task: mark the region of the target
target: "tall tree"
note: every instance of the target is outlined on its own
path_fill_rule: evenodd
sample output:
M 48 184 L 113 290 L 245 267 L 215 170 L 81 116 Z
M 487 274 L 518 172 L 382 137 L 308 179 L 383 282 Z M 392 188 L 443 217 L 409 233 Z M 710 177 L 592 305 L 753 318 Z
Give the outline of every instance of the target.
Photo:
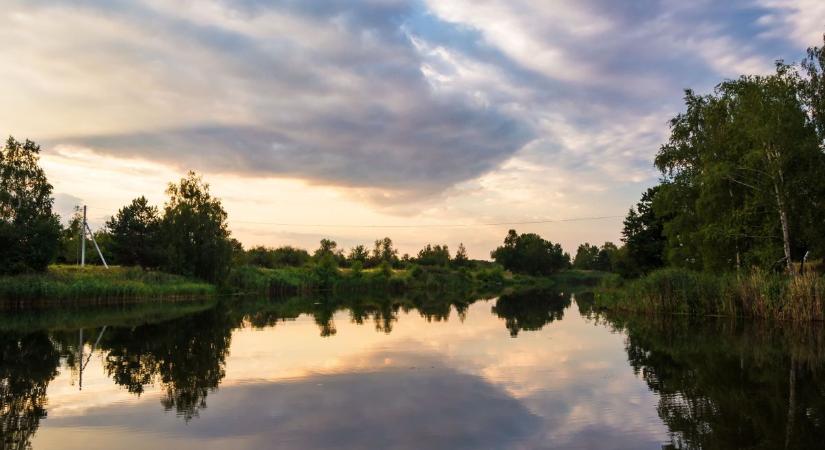
M 463 243 L 460 243 L 458 247 L 457 251 L 453 259 L 453 265 L 457 267 L 466 267 L 469 263 L 469 259 L 467 253 L 466 248 Z
M 176 184 L 170 183 L 166 192 L 169 196 L 161 223 L 162 241 L 166 249 L 165 266 L 171 272 L 194 276 L 212 282 L 221 282 L 228 273 L 232 254 L 232 248 L 227 222 L 227 214 L 219 200 L 211 196 L 208 185 L 195 172 L 191 171 Z
M 122 265 L 138 265 L 142 267 L 158 267 L 162 262 L 159 245 L 160 233 L 160 216 L 157 208 L 150 205 L 145 197 L 141 196 L 135 199 L 128 205 L 123 207 L 105 225 L 111 236 L 111 245 L 110 249 L 115 262 Z
M 535 275 L 545 275 L 554 273 L 570 266 L 570 256 L 564 252 L 559 244 L 554 244 L 550 241 L 542 238 L 538 235 L 533 233 L 519 234 L 514 230 L 510 230 L 505 238 L 504 245 L 499 247 L 491 253 L 491 257 L 506 269 L 514 272 Z
M 48 183 L 45 173 L 39 165 L 40 146 L 27 139 L 23 144 L 10 136 L 0 151 L 0 250 L 0 274 L 18 273 L 33 271 L 44 271 L 57 254 L 61 229 L 58 218 L 53 212 L 52 185 Z
M 619 272 L 626 277 L 640 276 L 664 265 L 665 246 L 667 241 L 663 233 L 664 220 L 655 213 L 654 206 L 654 198 L 659 190 L 659 186 L 648 189 L 634 208 L 631 208 L 623 222 L 622 239 L 625 245 L 625 254 Z
M 597 246 L 585 243 L 578 246 L 575 256 L 573 260 L 573 267 L 577 269 L 588 270 L 594 269 L 596 259 L 598 258 L 599 250 Z
M 820 238 L 814 233 L 818 211 L 811 211 L 811 200 L 821 196 L 825 165 L 814 125 L 807 114 L 800 97 L 800 79 L 792 68 L 778 63 L 776 74 L 766 76 L 746 76 L 722 83 L 708 96 L 698 96 L 689 91 L 686 95 L 687 110 L 671 121 L 671 140 L 663 146 L 656 158 L 656 165 L 665 176 L 656 203 L 656 214 L 672 216 L 663 228 L 668 240 L 668 259 L 677 264 L 720 270 L 735 268 L 745 264 L 769 266 L 782 261 L 788 272 L 794 273 L 793 261 L 807 247 L 816 244 Z

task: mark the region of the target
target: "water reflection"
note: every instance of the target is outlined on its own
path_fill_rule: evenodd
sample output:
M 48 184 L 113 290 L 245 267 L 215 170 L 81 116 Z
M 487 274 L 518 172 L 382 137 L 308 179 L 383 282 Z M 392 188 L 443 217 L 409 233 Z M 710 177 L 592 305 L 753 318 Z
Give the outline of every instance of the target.
M 0 332 L 0 433 L 4 449 L 26 449 L 40 422 L 46 415 L 46 395 L 49 382 L 56 376 L 59 363 L 59 354 L 45 332 L 37 332 L 21 335 L 14 333 Z
M 533 331 L 541 330 L 547 324 L 563 318 L 565 309 L 571 305 L 571 295 L 553 289 L 536 289 L 507 294 L 499 297 L 491 311 L 499 317 L 505 319 L 506 326 L 512 337 L 517 337 L 520 330 Z
M 228 448 L 676 448 L 816 448 L 825 436 L 825 337 L 818 326 L 784 326 L 716 320 L 608 315 L 591 311 L 591 294 L 547 289 L 509 293 L 492 299 L 416 297 L 249 299 L 192 306 L 119 308 L 101 313 L 100 309 L 8 315 L 0 318 L 0 410 L 3 448 L 104 448 Z M 78 430 L 92 430 L 93 442 L 76 434 Z M 82 328 L 60 327 L 59 323 L 80 324 Z M 35 331 L 40 319 L 49 330 Z
M 770 449 L 793 448 L 805 449 L 820 448 L 825 434 L 825 356 L 824 337 L 819 324 L 778 324 L 748 323 L 726 320 L 690 320 L 685 318 L 615 316 L 606 318 L 608 324 L 628 334 L 626 349 L 630 365 L 660 397 L 657 412 L 671 433 L 671 448 L 687 449 L 746 448 Z

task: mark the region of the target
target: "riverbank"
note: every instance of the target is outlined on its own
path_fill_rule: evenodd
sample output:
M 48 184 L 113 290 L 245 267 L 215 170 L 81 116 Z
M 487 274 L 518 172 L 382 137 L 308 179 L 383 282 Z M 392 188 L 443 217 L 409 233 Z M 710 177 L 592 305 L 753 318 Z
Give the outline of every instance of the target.
M 809 273 L 791 278 L 786 275 L 756 271 L 746 274 L 710 274 L 681 269 L 669 268 L 655 271 L 637 280 L 622 280 L 617 277 L 607 277 L 595 294 L 595 306 L 600 309 L 655 313 L 699 315 L 716 315 L 798 321 L 825 321 L 825 276 Z
M 400 294 L 412 292 L 425 292 L 444 295 L 467 294 L 494 294 L 508 288 L 520 289 L 573 284 L 595 286 L 607 274 L 599 272 L 573 270 L 542 277 L 513 274 L 495 266 L 479 268 L 459 268 L 415 266 L 411 268 L 396 270 L 385 268 L 362 270 L 343 269 L 327 270 L 314 266 L 269 269 L 252 266 L 235 267 L 226 281 L 219 286 L 176 275 L 133 267 L 111 267 L 87 266 L 83 268 L 76 266 L 55 265 L 49 267 L 46 273 L 0 277 L 0 300 L 38 302 L 84 300 L 102 300 L 167 299 L 210 296 L 218 294 L 243 294 L 274 296 L 308 295 L 318 293 L 353 294 Z
M 132 267 L 112 267 L 108 269 L 97 266 L 87 266 L 82 268 L 77 266 L 57 265 L 51 267 L 44 273 L 0 277 L 0 300 L 66 300 L 81 299 L 85 300 L 108 299 L 161 298 L 194 297 L 212 295 L 218 292 L 216 287 L 207 283 L 175 275 Z
M 573 270 L 542 277 L 513 274 L 496 266 L 475 269 L 432 266 L 414 266 L 408 269 L 395 270 L 387 268 L 363 270 L 341 269 L 330 272 L 317 267 L 269 269 L 250 266 L 244 266 L 233 270 L 227 283 L 231 288 L 241 292 L 274 295 L 299 295 L 320 292 L 345 293 L 373 293 L 378 292 L 399 293 L 425 290 L 431 292 L 474 292 L 483 293 L 496 292 L 508 287 L 525 288 L 562 284 L 595 285 L 607 275 L 602 272 Z

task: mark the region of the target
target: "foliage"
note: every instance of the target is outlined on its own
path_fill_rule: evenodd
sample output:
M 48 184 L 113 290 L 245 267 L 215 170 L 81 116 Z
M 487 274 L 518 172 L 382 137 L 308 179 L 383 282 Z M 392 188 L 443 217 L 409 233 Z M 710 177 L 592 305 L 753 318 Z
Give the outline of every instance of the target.
M 58 217 L 52 212 L 53 200 L 51 196 L 52 188 L 38 162 L 40 147 L 29 139 L 22 143 L 10 136 L 0 151 L 0 248 L 3 252 L 0 261 L 0 274 L 7 274 L 44 271 L 57 253 L 59 244 L 60 228 Z
M 669 218 L 664 225 L 664 234 L 667 238 L 667 258 L 673 265 L 710 270 L 728 270 L 740 267 L 756 266 L 770 268 L 784 260 L 789 271 L 793 270 L 792 260 L 800 258 L 806 249 L 822 252 L 821 224 L 825 222 L 825 208 L 815 206 L 823 200 L 825 160 L 816 131 L 800 98 L 798 75 L 789 67 L 779 63 L 776 73 L 768 76 L 747 76 L 721 83 L 712 94 L 701 97 L 688 90 L 685 97 L 687 109 L 671 121 L 671 136 L 654 161 L 665 177 L 654 202 L 656 216 Z
M 491 257 L 505 268 L 516 273 L 523 273 L 533 275 L 548 275 L 570 267 L 570 258 L 568 254 L 564 253 L 560 245 L 543 239 L 539 235 L 531 233 L 518 235 L 515 230 L 509 230 L 508 234 L 504 241 L 504 245 L 499 247 L 491 253 Z
M 604 308 L 614 310 L 631 310 L 645 312 L 679 313 L 698 315 L 722 315 L 767 318 L 785 320 L 825 320 L 825 277 L 812 273 L 791 278 L 762 270 L 755 270 L 747 275 L 738 277 L 731 274 L 713 274 L 678 268 L 658 269 L 643 278 L 622 283 L 612 279 L 607 279 L 597 294 L 597 304 Z
M 598 258 L 599 250 L 597 246 L 587 243 L 583 243 L 578 248 L 572 264 L 574 268 L 584 270 L 591 270 L 594 268 L 596 259 Z
M 150 206 L 146 198 L 142 196 L 135 199 L 128 205 L 120 209 L 106 224 L 106 228 L 111 237 L 110 251 L 113 258 L 112 262 L 123 265 L 137 265 L 145 268 L 158 267 L 162 264 L 162 251 L 160 245 L 160 227 L 161 221 L 157 207 Z
M 349 255 L 347 256 L 347 260 L 350 265 L 354 267 L 355 264 L 358 263 L 365 268 L 369 261 L 370 254 L 367 248 L 363 245 L 357 245 L 351 249 Z
M 425 266 L 440 266 L 445 267 L 450 264 L 451 259 L 448 247 L 445 245 L 437 245 L 433 246 L 427 243 L 427 246 L 419 251 L 416 260 L 417 264 Z
M 631 208 L 623 223 L 622 237 L 625 249 L 620 261 L 617 265 L 616 270 L 625 277 L 637 277 L 664 266 L 665 248 L 667 241 L 663 233 L 665 218 L 656 214 L 654 203 L 659 186 L 648 189 L 634 208 Z
M 169 196 L 161 226 L 163 241 L 166 251 L 164 267 L 170 272 L 197 277 L 210 282 L 221 282 L 229 273 L 232 251 L 227 222 L 227 214 L 218 199 L 212 197 L 209 192 L 209 186 L 196 174 L 191 171 L 176 184 L 170 184 L 166 192 Z
M 245 263 L 266 268 L 293 267 L 300 267 L 306 265 L 310 259 L 309 253 L 305 250 L 289 246 L 284 246 L 272 249 L 261 246 L 257 246 L 246 251 Z
M 383 238 L 375 241 L 369 267 L 377 267 L 383 263 L 387 263 L 393 266 L 397 265 L 399 263 L 398 254 L 398 250 L 394 248 L 393 241 L 388 237 Z
M 469 264 L 469 259 L 467 253 L 466 248 L 463 243 L 459 243 L 457 251 L 453 259 L 452 264 L 456 267 L 467 267 Z

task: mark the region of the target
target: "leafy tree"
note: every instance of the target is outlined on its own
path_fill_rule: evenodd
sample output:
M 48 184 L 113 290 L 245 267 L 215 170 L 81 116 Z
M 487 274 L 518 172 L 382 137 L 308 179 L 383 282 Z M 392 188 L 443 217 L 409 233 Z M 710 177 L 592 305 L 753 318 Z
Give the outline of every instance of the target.
M 257 246 L 246 251 L 245 262 L 252 265 L 269 268 L 290 267 L 301 267 L 307 264 L 310 259 L 310 255 L 306 250 L 300 249 L 290 246 L 284 246 L 273 249 L 262 246 Z
M 371 261 L 371 266 L 374 267 L 381 265 L 383 263 L 387 263 L 393 266 L 398 264 L 398 251 L 394 248 L 392 240 L 388 237 L 375 241 Z
M 457 267 L 465 267 L 469 265 L 469 260 L 466 249 L 463 243 L 460 243 L 457 251 L 453 260 L 453 265 Z
M 416 261 L 419 264 L 423 266 L 440 266 L 445 267 L 449 265 L 451 259 L 447 245 L 437 245 L 433 246 L 429 244 L 426 247 L 419 251 Z
M 356 262 L 360 263 L 362 267 L 368 263 L 369 257 L 369 252 L 367 248 L 363 245 L 357 245 L 351 249 L 347 259 L 353 267 Z
M 328 255 L 334 255 L 337 250 L 337 244 L 335 241 L 328 239 L 321 239 L 319 248 L 314 252 L 314 258 L 318 259 L 323 256 Z
M 106 224 L 106 228 L 111 236 L 111 253 L 113 260 L 122 265 L 138 265 L 142 267 L 159 267 L 162 263 L 160 244 L 160 233 L 161 219 L 157 207 L 149 205 L 148 200 L 142 196 L 135 199 L 128 205 L 120 209 Z
M 616 266 L 618 250 L 617 246 L 611 242 L 605 242 L 598 252 L 597 256 L 594 261 L 593 268 L 594 270 L 607 271 L 616 271 Z
M 804 72 L 807 76 L 803 81 L 801 85 L 802 97 L 807 110 L 810 114 L 819 134 L 820 145 L 825 151 L 825 34 L 823 40 L 824 45 L 821 47 L 812 47 L 807 50 L 807 57 L 802 63 L 802 67 Z
M 510 230 L 504 241 L 504 245 L 499 247 L 491 253 L 491 257 L 506 269 L 518 273 L 524 273 L 534 275 L 545 275 L 554 273 L 570 266 L 570 258 L 568 254 L 564 253 L 560 245 L 543 239 L 537 234 L 530 233 L 518 235 L 515 230 Z
M 812 208 L 812 201 L 821 203 L 825 165 L 825 160 L 814 125 L 801 100 L 799 77 L 793 69 L 780 63 L 775 74 L 767 76 L 746 76 L 722 83 L 708 96 L 698 96 L 688 90 L 685 98 L 687 110 L 671 121 L 671 139 L 660 149 L 655 162 L 664 177 L 655 202 L 656 215 L 670 218 L 664 225 L 664 233 L 668 240 L 667 257 L 674 264 L 714 270 L 723 270 L 748 265 L 772 266 L 782 261 L 789 272 L 795 271 L 792 261 L 807 249 L 818 245 L 823 240 L 815 230 L 821 226 L 822 208 Z
M 48 183 L 45 173 L 38 164 L 40 147 L 29 139 L 22 143 L 10 136 L 0 151 L 0 248 L 4 249 L 0 263 L 0 274 L 10 274 L 34 271 L 45 271 L 58 252 L 61 227 L 58 218 L 53 212 L 52 185 Z
M 232 250 L 227 223 L 227 213 L 223 208 L 219 199 L 213 198 L 209 192 L 209 186 L 195 172 L 191 171 L 176 184 L 170 183 L 166 192 L 169 196 L 161 223 L 162 239 L 166 249 L 164 266 L 170 272 L 194 276 L 212 282 L 221 282 L 228 273 L 232 255 Z
M 647 273 L 657 268 L 664 266 L 665 250 L 667 239 L 663 234 L 664 220 L 655 213 L 654 206 L 654 199 L 659 189 L 658 186 L 649 189 L 643 193 L 642 197 L 635 207 L 630 209 L 623 223 L 622 238 L 626 252 L 619 272 L 626 277 L 636 277 Z
M 599 249 L 597 246 L 586 243 L 579 245 L 577 252 L 573 261 L 573 267 L 577 269 L 586 270 L 593 270 L 595 267 L 595 263 L 599 253 Z

